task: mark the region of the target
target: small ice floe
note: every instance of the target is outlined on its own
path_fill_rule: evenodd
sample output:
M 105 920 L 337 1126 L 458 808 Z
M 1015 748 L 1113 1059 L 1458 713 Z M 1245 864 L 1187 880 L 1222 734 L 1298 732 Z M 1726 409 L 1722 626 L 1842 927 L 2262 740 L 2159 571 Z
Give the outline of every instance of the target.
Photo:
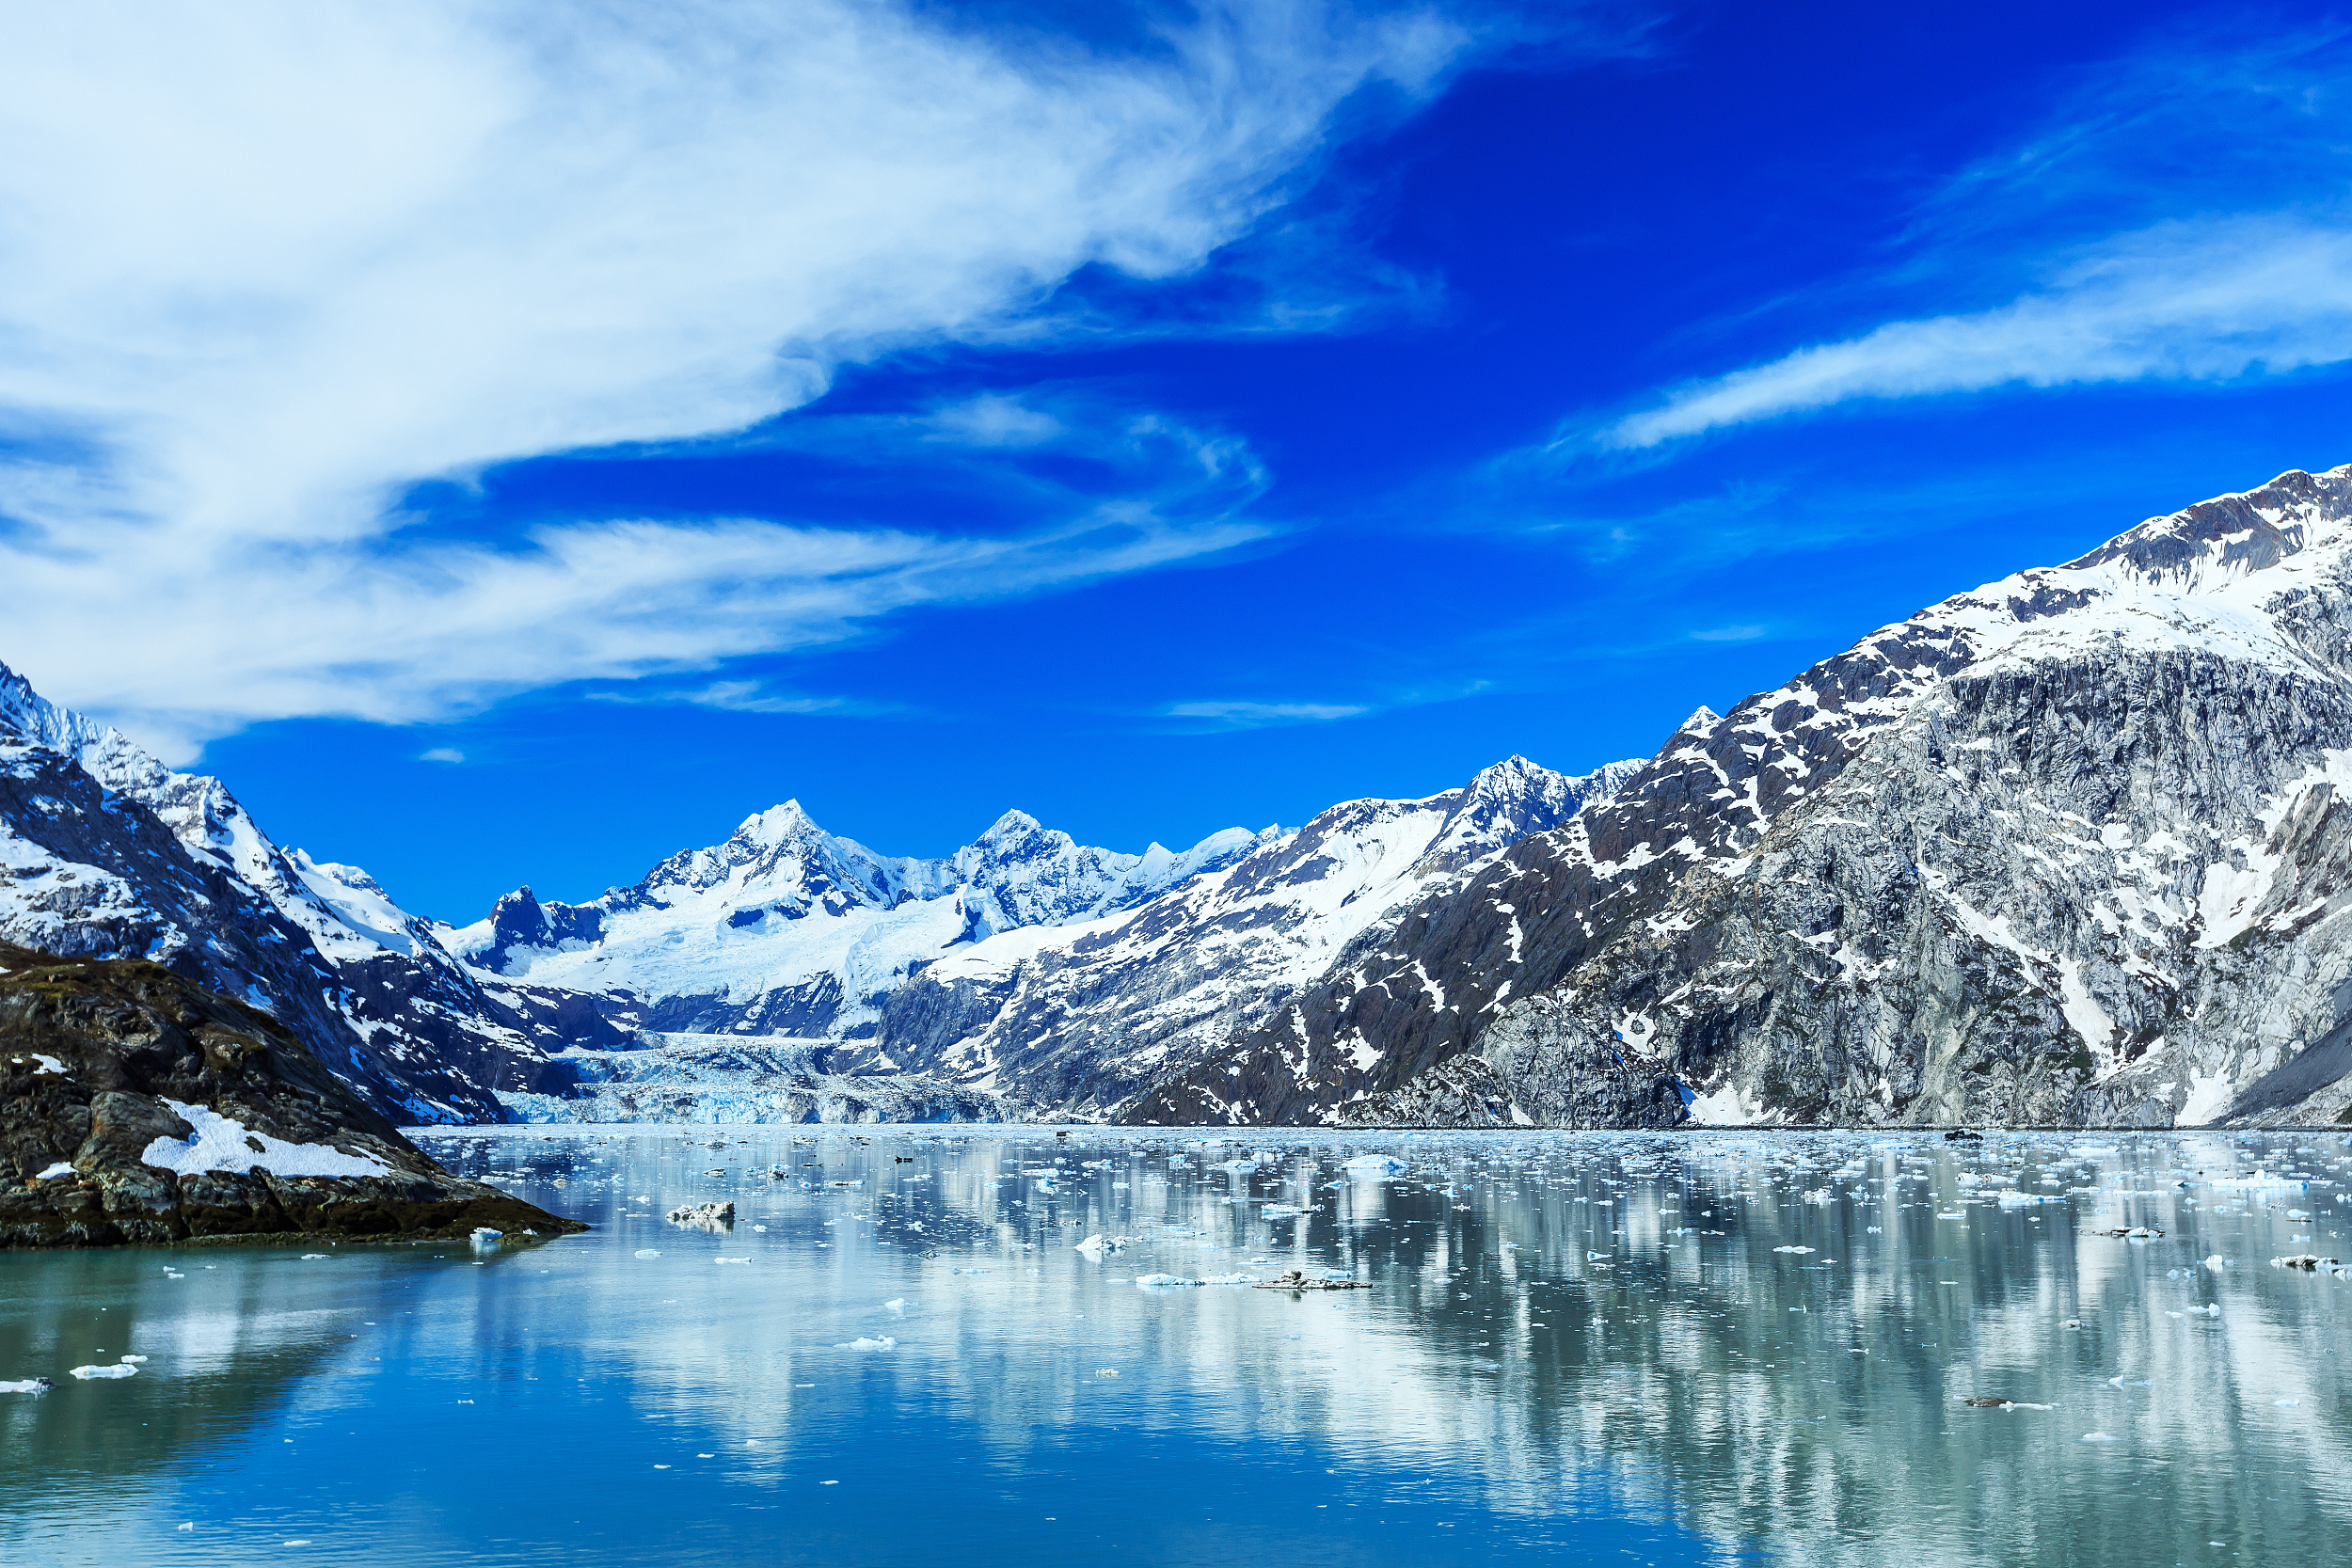
M 469 1233 L 469 1239 L 476 1243 L 495 1243 L 503 1239 L 503 1232 L 496 1228 L 488 1227 L 476 1227 Z
M 633 1256 L 639 1259 L 649 1259 L 658 1258 L 661 1255 L 659 1249 L 647 1248 L 642 1248 L 635 1251 Z
M 2344 1265 L 2336 1259 L 2325 1258 L 2311 1254 L 2300 1254 L 2271 1259 L 2270 1262 L 2273 1267 L 2316 1272 L 2336 1273 L 2344 1270 Z
M 2306 1180 L 2273 1175 L 2259 1167 L 2250 1177 L 2211 1179 L 2205 1183 L 2208 1188 L 2217 1191 L 2270 1191 L 2303 1190 L 2309 1185 Z
M 904 1298 L 895 1298 L 882 1304 L 883 1309 L 896 1313 L 903 1313 L 906 1307 L 906 1302 Z
M 891 1337 L 867 1337 L 862 1336 L 854 1340 L 835 1345 L 834 1349 L 863 1352 L 882 1351 L 895 1348 L 897 1341 Z
M 61 1161 L 52 1164 L 38 1173 L 35 1180 L 52 1180 L 74 1174 L 71 1162 Z
M 956 1275 L 978 1275 L 987 1274 L 992 1271 L 984 1267 L 967 1267 L 965 1268 L 958 1268 L 953 1271 Z
M 90 1365 L 71 1369 L 70 1375 L 79 1380 L 119 1379 L 131 1377 L 136 1373 L 137 1367 L 128 1364 Z
M 829 1180 L 826 1184 L 828 1188 L 838 1189 L 850 1189 L 862 1187 L 863 1183 L 862 1178 L 855 1180 Z
M 2273 1405 L 2282 1408 L 2296 1408 L 2300 1406 L 2302 1402 L 2300 1398 L 2290 1398 L 2274 1399 Z
M 734 1264 L 748 1265 L 753 1261 L 750 1256 L 733 1257 L 719 1256 L 714 1258 L 713 1261 L 717 1264 Z
M 2032 1207 L 2037 1205 L 2062 1201 L 2058 1195 L 2026 1194 L 2011 1190 L 2003 1190 L 1998 1196 L 1997 1204 L 2005 1209 Z
M 1386 1180 L 1404 1174 L 1407 1168 L 1405 1162 L 1393 1156 L 1381 1154 L 1368 1154 L 1355 1157 L 1345 1162 L 1343 1167 L 1352 1179 L 1359 1180 Z
M 1100 1234 L 1093 1234 L 1075 1243 L 1073 1249 L 1091 1258 L 1099 1259 L 1107 1254 L 1115 1254 L 1123 1250 L 1129 1242 L 1129 1237 L 1105 1237 Z
M 1133 1282 L 1139 1289 L 1152 1290 L 1155 1289 L 1189 1287 L 1197 1284 L 1195 1280 L 1164 1273 L 1154 1273 L 1136 1277 Z
M 1316 1276 L 1297 1269 L 1290 1269 L 1269 1280 L 1255 1283 L 1255 1289 L 1299 1291 L 1343 1291 L 1371 1288 L 1370 1283 L 1334 1271 L 1327 1271 Z
M 2225 1271 L 2229 1266 L 2228 1259 L 2222 1255 L 2217 1253 L 2202 1259 L 2202 1266 L 2210 1271 L 2217 1273 Z
M 755 1224 L 752 1227 L 753 1231 L 756 1233 L 766 1233 L 769 1227 L 762 1224 Z
M 1986 1409 L 1995 1409 L 2010 1412 L 2021 1410 L 2048 1411 L 2056 1408 L 2051 1404 L 2013 1401 L 1995 1396 L 1967 1396 L 1959 1402 L 1972 1408 Z
M 731 1201 L 721 1202 L 713 1201 L 678 1206 L 670 1211 L 666 1217 L 670 1223 L 713 1229 L 735 1223 L 735 1207 Z
M 300 1255 L 301 1260 L 326 1260 L 331 1255 L 320 1253 L 307 1253 Z
M 2102 1432 L 2093 1432 L 2083 1434 L 2078 1440 L 2085 1443 L 2106 1444 L 2121 1441 L 2117 1436 Z
M 1272 1219 L 1299 1216 L 1307 1213 L 1311 1211 L 1301 1207 L 1284 1204 L 1267 1204 L 1261 1211 L 1261 1218 Z
M 118 1358 L 120 1363 L 130 1365 L 139 1365 L 144 1364 L 149 1360 L 148 1356 L 141 1354 L 124 1354 Z
M 2061 1327 L 2066 1330 L 2079 1330 L 2082 1326 L 2081 1321 L 2077 1319 L 2069 1319 L 2062 1323 Z
M 2116 1227 L 2098 1233 L 2116 1238 L 2134 1240 L 2146 1240 L 2160 1239 L 2165 1234 L 2162 1229 L 2149 1227 Z
M 19 1381 L 0 1381 L 0 1393 L 26 1393 L 37 1394 L 50 1391 L 55 1386 L 49 1378 L 37 1377 Z
M 1812 1254 L 1817 1250 L 1811 1246 L 1802 1245 L 1780 1245 L 1773 1249 L 1774 1253 L 1796 1254 Z

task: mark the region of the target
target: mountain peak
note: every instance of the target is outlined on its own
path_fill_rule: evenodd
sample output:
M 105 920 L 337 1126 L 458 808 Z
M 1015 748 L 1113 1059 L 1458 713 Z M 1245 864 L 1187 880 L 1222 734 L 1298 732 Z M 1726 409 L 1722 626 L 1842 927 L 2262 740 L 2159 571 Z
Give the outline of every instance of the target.
M 747 817 L 738 828 L 737 835 L 763 845 L 772 845 L 822 831 L 808 816 L 796 799 L 791 799 L 780 804 Z

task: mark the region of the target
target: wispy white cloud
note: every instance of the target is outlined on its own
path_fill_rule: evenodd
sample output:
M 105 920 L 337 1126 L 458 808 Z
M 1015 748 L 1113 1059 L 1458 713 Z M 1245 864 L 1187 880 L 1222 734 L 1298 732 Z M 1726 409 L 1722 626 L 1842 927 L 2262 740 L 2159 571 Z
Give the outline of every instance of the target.
M 1357 717 L 1375 710 L 1372 705 L 1303 702 L 1190 701 L 1172 704 L 1162 711 L 1167 718 L 1202 721 L 1220 728 L 1259 728 L 1325 722 Z
M 1181 276 L 1273 212 L 1331 136 L 1334 113 L 1370 85 L 1409 101 L 1465 55 L 1469 35 L 1429 11 L 1362 12 L 1309 1 L 1207 8 L 1127 54 L 982 34 L 894 4 L 716 5 L 283 4 L 209 8 L 93 2 L 0 16 L 0 573 L 11 585 L 7 657 L 60 697 L 127 720 L 178 753 L 245 721 L 303 714 L 430 719 L 529 685 L 686 668 L 798 646 L 911 603 L 1030 592 L 1200 556 L 1251 533 L 1200 497 L 1232 492 L 1233 454 L 1196 444 L 1209 479 L 1160 476 L 1130 497 L 1056 515 L 1018 540 L 807 527 L 772 519 L 548 525 L 514 549 L 420 538 L 386 507 L 409 483 L 528 454 L 736 432 L 818 396 L 837 364 L 930 341 L 1011 341 L 1042 330 L 1050 292 L 1090 264 L 1149 281 Z M 969 445 L 1049 441 L 1052 413 L 985 399 L 933 421 Z
M 2061 273 L 2049 287 L 1987 310 L 1890 322 L 1860 337 L 1810 346 L 1768 363 L 1679 388 L 1655 405 L 1616 420 L 1602 432 L 1604 444 L 1639 449 L 1712 430 L 1854 402 L 1980 391 L 2006 386 L 2041 387 L 2150 380 L 2219 381 L 2257 372 L 2273 373 L 2352 360 L 2352 228 L 2280 219 L 2169 225 L 2120 239 Z
M 2058 99 L 2044 122 L 2009 147 L 1970 163 L 1927 195 L 1897 242 L 1865 275 L 1824 284 L 1840 298 L 1870 293 L 1907 301 L 1866 330 L 1827 337 L 1756 364 L 1683 383 L 1611 420 L 1573 421 L 1561 438 L 1566 446 L 1635 451 L 1713 431 L 1850 404 L 1989 391 L 2152 381 L 2214 383 L 2352 361 L 2352 214 L 2337 198 L 2352 165 L 2352 35 L 2341 26 L 2296 31 L 2244 26 L 2236 40 L 2170 31 L 2124 57 L 2101 61 Z
M 466 761 L 466 754 L 458 749 L 444 747 L 435 747 L 419 753 L 419 760 L 446 765 L 459 765 Z

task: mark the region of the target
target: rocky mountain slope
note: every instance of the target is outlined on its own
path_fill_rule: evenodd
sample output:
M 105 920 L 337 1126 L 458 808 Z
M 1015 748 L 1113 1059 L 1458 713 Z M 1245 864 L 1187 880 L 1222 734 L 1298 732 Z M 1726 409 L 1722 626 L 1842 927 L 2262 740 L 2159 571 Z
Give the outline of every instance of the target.
M 2023 572 L 1926 610 L 1720 717 L 1702 709 L 1608 801 L 1512 847 L 1458 889 L 1440 891 L 1351 951 L 1298 1006 L 1125 1109 L 1142 1119 L 1661 1126 L 1693 1122 L 2185 1125 L 2233 1120 L 2339 1121 L 2352 1111 L 2352 468 L 2297 473 L 2143 524 L 2064 566 Z
M 0 944 L 0 1248 L 294 1234 L 354 1237 L 465 1236 L 477 1227 L 549 1236 L 584 1228 L 482 1184 L 456 1179 L 412 1146 L 278 1022 L 257 1008 L 202 990 L 159 964 L 53 958 Z
M 1480 772 L 1468 785 L 1418 800 L 1360 800 L 1330 808 L 1293 833 L 1265 836 L 1248 855 L 1130 911 L 1098 919 L 1012 933 L 943 955 L 889 997 L 875 1043 L 880 1060 L 981 1087 L 1006 1089 L 1068 1114 L 1103 1115 L 1154 1081 L 1187 1069 L 1215 1048 L 1261 1025 L 1315 981 L 1346 945 L 1530 833 L 1560 826 L 1589 802 L 1605 800 L 1635 765 L 1619 763 L 1584 777 L 1566 777 L 1516 757 Z
M 0 665 L 0 940 L 63 957 L 150 959 L 276 1015 L 375 1109 L 406 1121 L 501 1120 L 495 1086 L 532 1086 L 546 1070 L 547 1047 L 573 1040 L 617 1038 L 587 1006 L 479 976 L 442 950 L 425 924 L 404 913 L 363 872 L 279 848 L 217 780 L 170 771 L 115 730 L 44 702 L 23 679 Z

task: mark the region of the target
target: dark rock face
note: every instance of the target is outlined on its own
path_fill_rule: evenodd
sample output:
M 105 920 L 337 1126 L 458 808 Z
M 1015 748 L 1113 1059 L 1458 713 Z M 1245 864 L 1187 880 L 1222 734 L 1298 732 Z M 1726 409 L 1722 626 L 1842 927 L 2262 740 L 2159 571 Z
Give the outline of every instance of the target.
M 1155 1084 L 1189 1084 L 1181 1120 L 1223 1121 L 1254 1096 L 1225 1053 L 1229 1041 L 1248 1037 L 1325 974 L 1334 949 L 1355 933 L 1386 931 L 1386 922 L 1434 886 L 1454 881 L 1514 841 L 1557 827 L 1616 787 L 1631 768 L 1620 763 L 1582 777 L 1562 776 L 1516 756 L 1484 770 L 1464 786 L 1419 800 L 1358 800 L 1327 809 L 1295 832 L 1271 839 L 1233 864 L 1067 939 L 1035 942 L 1009 961 L 992 961 L 988 948 L 943 958 L 909 979 L 886 1002 L 875 1047 L 893 1065 L 997 1086 L 1064 1113 L 1101 1116 Z
M 389 1120 L 363 1101 L 275 1019 L 149 962 L 63 958 L 0 944 L 0 1247 L 66 1246 L 295 1233 L 355 1238 L 463 1236 L 476 1226 L 551 1236 L 583 1228 L 487 1186 L 454 1178 L 404 1138 Z M 168 1161 L 199 1132 L 190 1117 L 234 1123 L 225 1134 L 252 1154 L 189 1163 L 186 1170 L 147 1161 L 160 1139 Z M 298 1174 L 320 1165 L 375 1168 L 376 1174 Z
M 152 959 L 211 990 L 244 998 L 276 1016 L 376 1109 L 412 1122 L 503 1120 L 493 1086 L 529 1086 L 545 1069 L 548 998 L 473 974 L 353 867 L 321 865 L 274 844 L 217 780 L 170 772 L 114 730 L 49 705 L 0 666 L 0 840 L 10 851 L 0 863 L 0 939 L 65 957 Z
M 1122 1109 L 1136 1120 L 1472 1122 L 1499 1084 L 1516 1118 L 1553 1125 L 1638 1127 L 1681 1122 L 2161 1126 L 2352 1117 L 2352 469 L 2300 474 L 2147 523 L 2064 567 L 2029 571 L 1921 612 L 1719 718 L 1701 709 L 1624 788 L 1559 830 L 1533 836 L 1343 955 L 1302 1004 Z

